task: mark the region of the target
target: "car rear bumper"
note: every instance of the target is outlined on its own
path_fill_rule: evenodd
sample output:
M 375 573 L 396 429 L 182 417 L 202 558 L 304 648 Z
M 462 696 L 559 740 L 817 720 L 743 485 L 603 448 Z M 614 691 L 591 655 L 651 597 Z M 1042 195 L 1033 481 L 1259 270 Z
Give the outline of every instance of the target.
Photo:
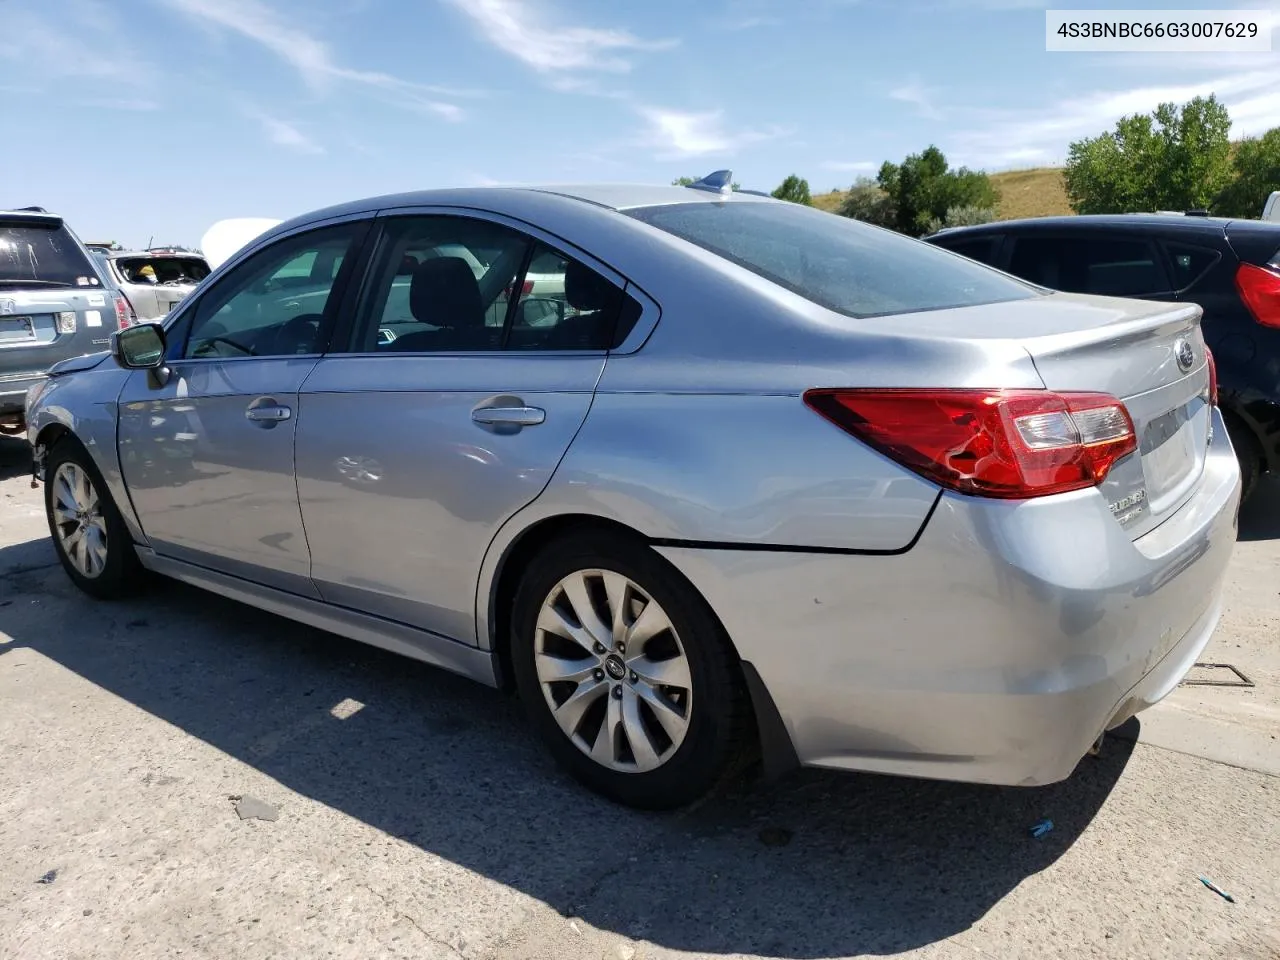
M 1222 584 L 1235 541 L 1241 478 L 1220 414 L 1214 410 L 1214 434 L 1198 491 L 1176 514 L 1135 542 L 1129 539 L 1096 489 L 1020 503 L 944 494 L 915 546 L 903 555 L 867 556 L 664 547 L 660 550 L 702 591 L 773 699 L 800 762 L 808 765 L 998 784 L 1037 785 L 1067 778 L 1097 736 L 1161 699 L 1177 685 L 1208 642 L 1220 616 Z
M 0 375 L 0 416 L 8 417 L 14 414 L 22 415 L 25 411 L 25 400 L 29 388 L 44 381 L 46 377 L 45 372 L 32 372 Z

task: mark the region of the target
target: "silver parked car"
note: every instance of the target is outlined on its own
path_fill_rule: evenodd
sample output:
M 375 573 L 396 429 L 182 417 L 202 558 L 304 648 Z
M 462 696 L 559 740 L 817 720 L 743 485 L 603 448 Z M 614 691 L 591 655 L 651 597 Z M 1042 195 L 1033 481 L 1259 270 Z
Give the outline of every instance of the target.
M 127 298 L 138 318 L 145 320 L 162 318 L 210 274 L 210 267 L 201 255 L 185 251 L 94 251 Z
M 58 554 L 73 582 L 108 599 L 135 587 L 144 568 L 497 685 L 513 684 L 553 753 L 581 781 L 622 802 L 656 808 L 703 795 L 746 752 L 761 750 L 768 769 L 794 764 L 1001 784 L 1037 785 L 1064 779 L 1101 734 L 1167 695 L 1196 659 L 1220 619 L 1223 576 L 1234 544 L 1240 476 L 1219 411 L 1196 306 L 1053 293 L 918 241 L 790 203 L 731 192 L 718 175 L 694 187 L 464 188 L 375 198 L 319 211 L 277 226 L 234 255 L 162 324 L 142 324 L 115 335 L 112 355 L 67 362 L 29 396 L 29 425 Z M 559 265 L 563 305 L 551 312 L 523 284 L 531 263 Z

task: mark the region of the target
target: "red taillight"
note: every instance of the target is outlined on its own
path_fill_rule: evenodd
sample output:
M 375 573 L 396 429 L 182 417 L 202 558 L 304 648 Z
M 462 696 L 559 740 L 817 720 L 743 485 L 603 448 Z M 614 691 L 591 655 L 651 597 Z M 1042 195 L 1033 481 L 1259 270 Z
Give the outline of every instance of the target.
M 116 294 L 114 298 L 114 303 L 118 329 L 123 329 L 132 324 L 136 319 L 130 304 L 122 294 Z
M 528 297 L 532 292 L 534 284 L 533 280 L 526 279 L 523 283 L 521 289 L 521 297 Z M 507 299 L 511 298 L 514 283 L 509 285 L 504 289 L 504 294 Z
M 1205 351 L 1209 382 L 1208 387 L 1208 395 L 1210 404 L 1216 406 L 1218 403 L 1218 379 L 1216 369 L 1216 363 L 1212 353 L 1207 346 Z
M 1138 449 L 1134 427 L 1125 405 L 1111 395 L 1092 393 L 1059 393 L 1037 390 L 815 389 L 804 393 L 805 403 L 841 428 L 910 469 L 946 487 L 966 494 L 1020 500 L 1099 485 L 1117 461 Z
M 1280 273 L 1273 270 L 1242 262 L 1237 270 L 1235 278 L 1236 285 L 1242 299 L 1258 324 L 1280 329 Z

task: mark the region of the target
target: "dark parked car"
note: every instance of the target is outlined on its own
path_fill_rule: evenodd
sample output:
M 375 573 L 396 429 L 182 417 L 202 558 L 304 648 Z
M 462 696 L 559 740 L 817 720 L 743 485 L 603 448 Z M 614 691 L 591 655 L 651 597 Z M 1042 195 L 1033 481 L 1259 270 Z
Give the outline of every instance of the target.
M 111 332 L 132 322 L 132 310 L 109 274 L 60 218 L 37 207 L 0 212 L 0 433 L 15 434 L 22 432 L 27 391 L 43 381 L 50 366 L 62 360 L 106 350 Z
M 1232 442 L 1240 461 L 1246 497 L 1261 473 L 1280 469 L 1280 223 L 1186 215 L 1153 214 L 1037 218 L 946 230 L 925 239 L 932 243 L 1047 287 L 1068 292 L 1198 303 L 1204 310 L 1203 335 L 1216 360 L 1220 401 Z

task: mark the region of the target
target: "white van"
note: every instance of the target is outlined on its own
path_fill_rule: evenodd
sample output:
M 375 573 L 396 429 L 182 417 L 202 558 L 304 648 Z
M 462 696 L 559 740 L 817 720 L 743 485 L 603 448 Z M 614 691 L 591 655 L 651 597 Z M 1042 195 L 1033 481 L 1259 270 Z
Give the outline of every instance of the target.
M 1280 191 L 1276 191 L 1271 193 L 1265 204 L 1261 218 L 1263 221 L 1280 222 Z

